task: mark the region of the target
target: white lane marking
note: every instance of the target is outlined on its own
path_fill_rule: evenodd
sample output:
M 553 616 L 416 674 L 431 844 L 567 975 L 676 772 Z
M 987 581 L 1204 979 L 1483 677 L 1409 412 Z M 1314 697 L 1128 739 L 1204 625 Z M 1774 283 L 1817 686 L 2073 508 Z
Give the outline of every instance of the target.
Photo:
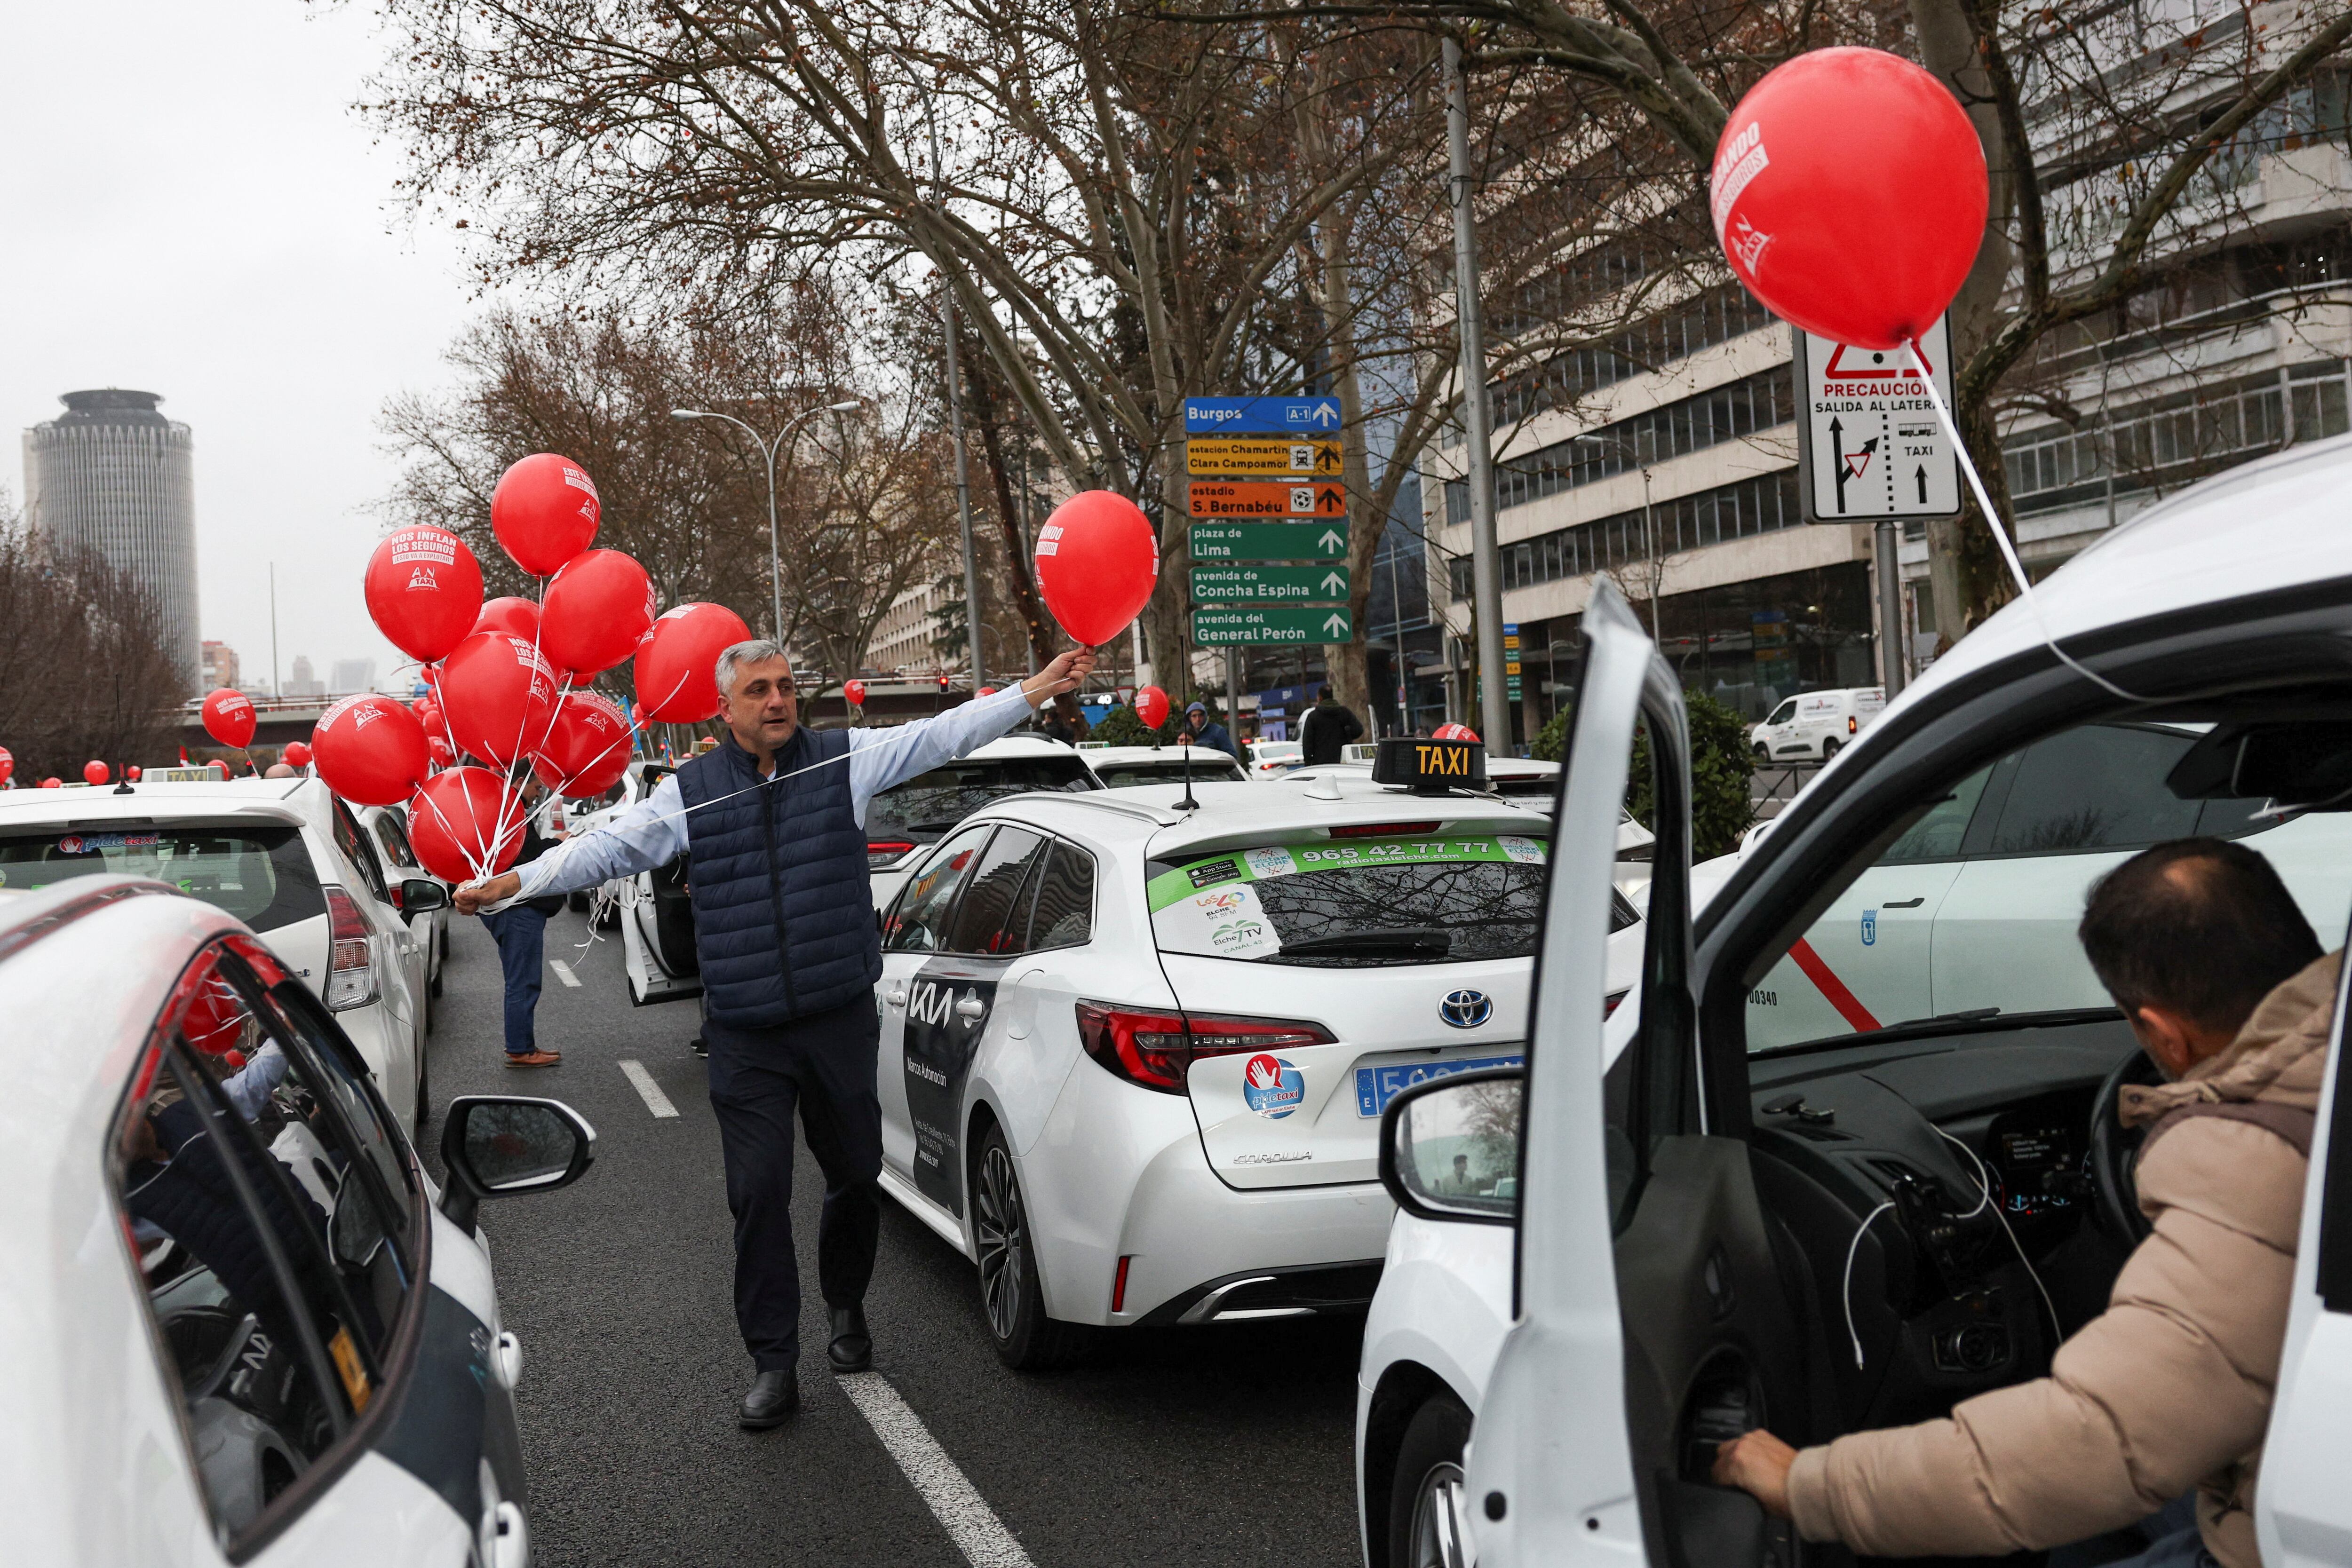
M 566 962 L 560 959 L 550 959 L 547 964 L 554 972 L 562 984 L 568 988 L 578 988 L 582 983 Z
M 618 1062 L 619 1068 L 637 1092 L 655 1118 L 676 1118 L 679 1114 L 675 1105 L 640 1061 L 635 1060 L 623 1060 Z
M 868 1372 L 837 1376 L 837 1381 L 973 1568 L 1034 1568 L 1032 1559 L 900 1396 L 879 1374 Z

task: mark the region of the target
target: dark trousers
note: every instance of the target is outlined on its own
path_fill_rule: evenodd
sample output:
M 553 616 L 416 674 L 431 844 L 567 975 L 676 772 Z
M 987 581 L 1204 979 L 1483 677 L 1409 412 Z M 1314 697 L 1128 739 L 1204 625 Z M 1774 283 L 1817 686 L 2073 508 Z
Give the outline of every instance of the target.
M 818 1236 L 819 1284 L 829 1307 L 859 1304 L 871 1279 L 878 1240 L 881 1146 L 877 1078 L 879 1020 L 872 999 L 860 1000 L 772 1029 L 740 1030 L 706 1019 L 710 1097 L 720 1128 L 728 1198 L 735 1227 L 735 1301 L 740 1331 L 759 1371 L 789 1369 L 796 1362 L 801 1300 L 790 1209 L 794 1152 L 792 1121 L 796 1105 L 808 1145 L 827 1182 Z
M 504 1040 L 506 1052 L 518 1056 L 536 1051 L 534 1019 L 543 983 L 545 914 L 521 905 L 481 916 L 499 949 L 504 982 Z

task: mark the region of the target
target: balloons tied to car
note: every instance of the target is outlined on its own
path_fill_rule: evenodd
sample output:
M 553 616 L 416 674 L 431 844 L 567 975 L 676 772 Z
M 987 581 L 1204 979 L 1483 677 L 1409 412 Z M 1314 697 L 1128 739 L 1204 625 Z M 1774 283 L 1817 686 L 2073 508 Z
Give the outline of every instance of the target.
M 205 729 L 213 739 L 223 746 L 242 749 L 249 745 L 257 727 L 257 717 L 252 703 L 244 694 L 232 688 L 224 687 L 214 690 L 204 699 L 201 711 Z
M 1156 685 L 1148 685 L 1137 690 L 1133 702 L 1134 715 L 1150 729 L 1157 730 L 1166 722 L 1170 710 L 1170 698 L 1163 689 Z

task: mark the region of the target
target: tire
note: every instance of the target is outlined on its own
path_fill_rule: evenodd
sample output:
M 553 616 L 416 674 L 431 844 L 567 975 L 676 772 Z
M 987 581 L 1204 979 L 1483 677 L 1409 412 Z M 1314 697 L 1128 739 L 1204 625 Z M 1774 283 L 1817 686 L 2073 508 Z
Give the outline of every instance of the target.
M 1015 1371 L 1040 1372 L 1068 1364 L 1084 1352 L 1087 1337 L 1082 1326 L 1050 1319 L 1046 1312 L 1018 1173 L 1001 1129 L 992 1126 L 982 1138 L 974 1168 L 973 1211 L 983 1321 L 1000 1361 Z
M 1759 743 L 1750 747 L 1754 757 L 1759 763 L 1769 764 L 1771 760 L 1771 754 L 1769 747 Z
M 1821 753 L 1821 762 L 1824 766 L 1832 759 L 1841 748 L 1841 743 L 1834 737 L 1824 737 L 1822 743 Z
M 1387 1525 L 1388 1568 L 1464 1568 L 1468 1560 L 1457 1521 L 1467 1511 L 1462 1464 L 1473 1421 L 1466 1408 L 1449 1393 L 1439 1393 L 1422 1404 L 1404 1431 L 1392 1474 Z
M 444 965 L 447 962 L 449 954 L 448 931 L 448 922 L 445 919 L 440 928 L 438 941 L 441 960 Z

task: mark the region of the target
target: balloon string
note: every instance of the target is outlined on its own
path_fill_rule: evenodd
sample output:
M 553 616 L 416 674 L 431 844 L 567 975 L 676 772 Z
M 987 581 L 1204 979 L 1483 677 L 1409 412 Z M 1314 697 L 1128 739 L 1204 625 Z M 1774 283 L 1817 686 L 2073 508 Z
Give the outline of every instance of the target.
M 1903 344 L 1926 389 L 1936 413 L 1956 454 L 1999 549 L 2047 647 L 2062 664 L 2117 697 L 2132 702 L 2153 701 L 2127 691 L 2074 659 L 2060 646 L 2050 628 L 2032 582 L 1950 413 L 1915 340 L 1906 337 Z

